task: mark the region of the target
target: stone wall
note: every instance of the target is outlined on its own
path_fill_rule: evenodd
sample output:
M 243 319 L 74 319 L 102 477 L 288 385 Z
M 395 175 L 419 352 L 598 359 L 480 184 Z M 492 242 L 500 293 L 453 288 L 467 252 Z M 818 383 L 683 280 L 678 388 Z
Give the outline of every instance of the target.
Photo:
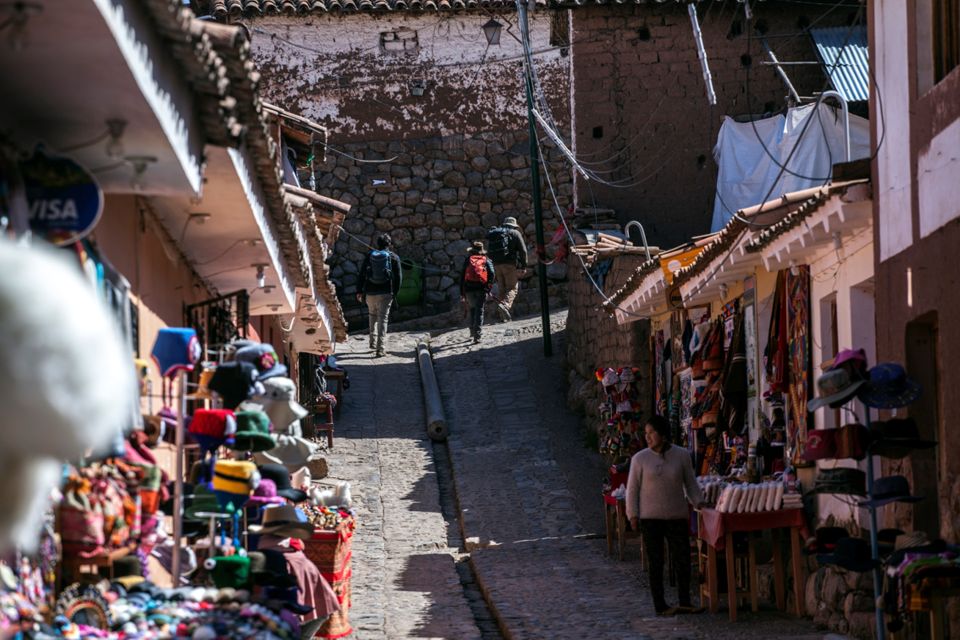
M 710 107 L 685 2 L 649 2 L 582 6 L 572 12 L 574 111 L 573 118 L 574 144 L 577 155 L 591 162 L 605 180 L 627 187 L 615 188 L 577 179 L 578 201 L 616 209 L 622 222 L 633 219 L 643 222 L 650 244 L 671 247 L 709 230 L 715 194 L 716 168 L 712 153 L 723 117 L 782 110 L 788 90 L 771 67 L 759 65 L 766 58 L 755 33 L 749 46 L 752 64 L 748 79 L 742 56 L 748 53 L 747 30 L 742 2 L 698 3 L 700 22 L 718 103 Z M 752 3 L 755 26 L 770 35 L 793 34 L 828 12 L 816 26 L 846 25 L 859 9 L 855 6 L 839 8 L 771 0 Z M 770 45 L 781 61 L 816 61 L 816 53 L 808 35 L 769 38 Z M 818 65 L 786 66 L 788 75 L 802 97 L 824 88 L 825 77 Z
M 364 256 L 378 233 L 389 232 L 401 258 L 423 265 L 424 305 L 401 310 L 399 318 L 441 313 L 456 305 L 459 298 L 459 272 L 471 241 L 485 238 L 487 228 L 500 223 L 506 215 L 516 217 L 527 240 L 530 263 L 534 263 L 535 228 L 533 218 L 528 138 L 524 132 L 465 136 L 457 135 L 422 139 L 348 143 L 343 148 L 345 154 L 329 154 L 318 175 L 317 192 L 354 205 L 335 247 L 331 273 L 351 323 L 364 322 L 364 312 L 355 301 L 358 273 Z M 560 207 L 567 208 L 571 201 L 572 187 L 570 173 L 560 155 L 551 148 L 543 148 Z M 525 281 L 515 312 L 522 314 L 540 309 L 533 276 Z M 548 239 L 560 224 L 546 181 L 542 177 L 544 224 Z M 562 288 L 551 288 L 557 305 L 563 302 Z
M 640 368 L 643 383 L 639 385 L 645 396 L 642 400 L 643 406 L 650 406 L 649 372 L 650 368 L 649 335 L 649 321 L 641 320 L 621 326 L 600 307 L 602 299 L 581 268 L 576 257 L 570 256 L 568 288 L 567 351 L 566 360 L 569 370 L 568 405 L 585 415 L 589 424 L 597 426 L 596 421 L 600 390 L 594 375 L 595 368 L 631 366 Z M 612 259 L 612 264 L 604 279 L 603 288 L 607 297 L 621 287 L 643 260 L 641 256 L 623 255 Z

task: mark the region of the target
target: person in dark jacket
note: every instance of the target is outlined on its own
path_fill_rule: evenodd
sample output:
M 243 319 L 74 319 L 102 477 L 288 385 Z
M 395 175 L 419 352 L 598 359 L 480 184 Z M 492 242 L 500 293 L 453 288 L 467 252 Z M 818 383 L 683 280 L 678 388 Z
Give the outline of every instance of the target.
M 385 232 L 376 237 L 377 249 L 368 252 L 360 269 L 357 299 L 368 306 L 369 320 L 369 347 L 376 350 L 376 356 L 381 358 L 385 354 L 388 318 L 393 299 L 399 290 L 402 282 L 401 265 L 399 258 L 392 250 L 392 238 Z
M 497 294 L 499 298 L 498 313 L 502 321 L 510 321 L 512 307 L 519 290 L 519 272 L 527 267 L 527 253 L 525 241 L 515 217 L 509 216 L 503 219 L 502 226 L 491 229 L 488 235 L 488 244 L 496 242 L 500 247 L 489 247 L 491 258 L 497 270 Z M 503 240 L 495 242 L 502 233 Z
M 493 262 L 487 256 L 482 241 L 475 241 L 469 250 L 467 258 L 464 262 L 460 277 L 461 301 L 468 303 L 471 335 L 475 344 L 480 342 L 485 300 L 491 288 L 496 276 Z

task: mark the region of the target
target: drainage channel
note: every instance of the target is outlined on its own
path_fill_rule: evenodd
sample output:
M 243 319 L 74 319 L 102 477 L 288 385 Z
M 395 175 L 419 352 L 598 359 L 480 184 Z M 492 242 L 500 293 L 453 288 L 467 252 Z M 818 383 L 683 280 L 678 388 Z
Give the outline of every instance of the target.
M 441 510 L 448 527 L 448 546 L 453 549 L 464 549 L 464 544 L 461 526 L 457 514 L 459 513 L 448 446 L 446 442 L 433 442 L 434 461 L 440 497 Z M 463 591 L 483 640 L 505 640 L 497 623 L 489 609 L 477 582 L 467 553 L 459 553 L 455 559 L 457 572 Z

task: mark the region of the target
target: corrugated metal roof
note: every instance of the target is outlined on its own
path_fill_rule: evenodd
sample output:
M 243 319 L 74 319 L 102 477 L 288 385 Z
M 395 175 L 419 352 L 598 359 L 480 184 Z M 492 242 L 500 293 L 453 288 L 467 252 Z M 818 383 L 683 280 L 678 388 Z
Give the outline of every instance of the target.
M 850 27 L 815 28 L 810 31 L 818 55 L 833 86 L 848 102 L 867 101 L 869 96 L 869 63 L 866 26 L 861 25 Z

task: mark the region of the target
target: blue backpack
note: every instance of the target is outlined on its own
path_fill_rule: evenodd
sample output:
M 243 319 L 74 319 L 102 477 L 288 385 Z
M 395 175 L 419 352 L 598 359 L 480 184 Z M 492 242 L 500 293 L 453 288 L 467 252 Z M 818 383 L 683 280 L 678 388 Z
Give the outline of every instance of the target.
M 368 277 L 368 281 L 374 284 L 387 284 L 392 282 L 392 257 L 390 252 L 385 250 L 373 250 L 370 254 L 369 259 L 370 271 Z

